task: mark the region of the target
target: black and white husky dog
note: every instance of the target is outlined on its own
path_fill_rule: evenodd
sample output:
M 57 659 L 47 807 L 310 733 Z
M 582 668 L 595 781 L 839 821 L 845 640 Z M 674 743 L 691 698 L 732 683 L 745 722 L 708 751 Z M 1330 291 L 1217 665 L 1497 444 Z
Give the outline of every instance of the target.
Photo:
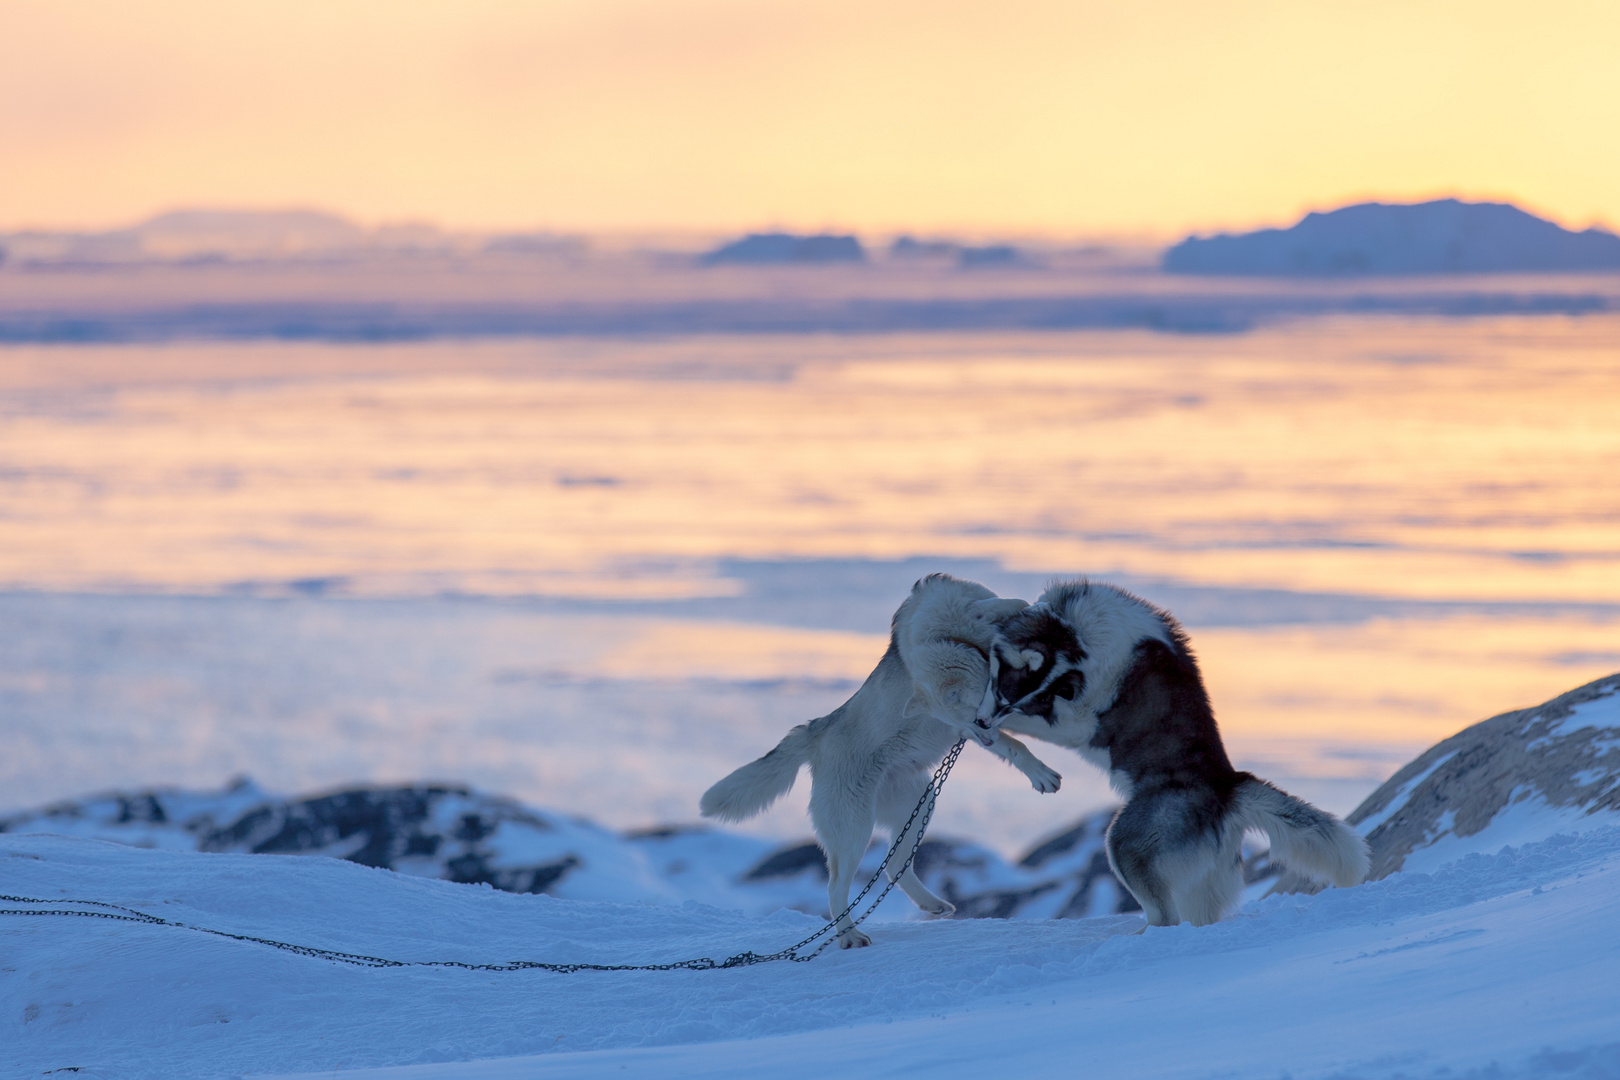
M 802 766 L 811 766 L 810 813 L 816 836 L 827 858 L 829 910 L 836 916 L 848 905 L 850 888 L 877 825 L 893 834 L 903 826 L 926 791 L 932 770 L 960 737 L 969 736 L 1022 771 L 1039 792 L 1056 792 L 1061 778 L 1017 740 L 975 720 L 989 678 L 989 655 L 1002 621 L 1027 607 L 1024 601 L 999 598 L 984 586 L 939 573 L 921 579 L 893 616 L 890 645 L 872 673 L 850 699 L 829 714 L 791 729 L 773 750 L 715 783 L 701 798 L 702 815 L 737 822 L 761 812 L 792 787 Z M 909 867 L 895 882 L 924 912 L 941 916 L 954 912 L 954 905 L 934 895 Z M 839 942 L 843 949 L 868 945 L 871 940 L 846 917 L 839 921 Z M 889 873 L 904 865 L 921 834 L 913 828 Z
M 1119 588 L 1083 580 L 1054 584 L 1032 606 L 1004 620 L 991 654 L 992 679 L 976 718 L 979 725 L 1027 735 L 1072 748 L 1108 774 L 1112 786 L 1125 802 L 1107 831 L 1106 852 L 1116 875 L 1142 906 L 1149 925 L 1210 924 L 1234 908 L 1242 889 L 1241 840 L 1249 829 L 1269 836 L 1273 858 L 1295 875 L 1346 887 L 1365 880 L 1370 861 L 1365 841 L 1339 819 L 1230 764 L 1187 636 L 1172 615 Z

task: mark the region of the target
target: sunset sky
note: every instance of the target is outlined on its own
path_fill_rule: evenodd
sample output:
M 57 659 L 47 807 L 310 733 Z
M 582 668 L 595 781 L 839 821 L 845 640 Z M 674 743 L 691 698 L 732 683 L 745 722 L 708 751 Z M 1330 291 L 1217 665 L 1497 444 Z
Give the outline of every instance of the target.
M 1606 0 L 1415 0 L 1314 3 L 1259 0 L 977 0 L 437 0 L 0 0 L 0 229 L 116 226 L 177 206 L 323 206 L 371 222 L 430 219 L 453 227 L 611 230 L 782 227 L 1054 234 L 1154 234 L 1289 221 L 1303 211 L 1363 198 L 1508 197 L 1571 226 L 1620 225 L 1620 6 Z

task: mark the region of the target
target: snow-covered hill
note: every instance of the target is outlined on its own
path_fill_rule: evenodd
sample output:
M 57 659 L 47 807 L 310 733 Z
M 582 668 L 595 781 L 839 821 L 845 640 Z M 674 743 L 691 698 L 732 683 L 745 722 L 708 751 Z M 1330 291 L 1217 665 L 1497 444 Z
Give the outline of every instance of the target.
M 1620 819 L 1620 673 L 1594 681 L 1537 706 L 1505 713 L 1470 727 L 1431 748 L 1397 772 L 1347 817 L 1368 839 L 1374 854 L 1373 876 L 1382 877 L 1399 870 L 1429 870 L 1464 854 L 1611 826 Z

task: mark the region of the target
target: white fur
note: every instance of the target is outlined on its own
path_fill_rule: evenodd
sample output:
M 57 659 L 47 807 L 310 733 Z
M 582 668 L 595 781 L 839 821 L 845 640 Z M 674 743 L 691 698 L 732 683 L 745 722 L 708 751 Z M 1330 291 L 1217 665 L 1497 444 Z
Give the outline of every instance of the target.
M 1365 840 L 1350 826 L 1330 814 L 1324 829 L 1300 828 L 1291 822 L 1289 813 L 1300 801 L 1269 784 L 1259 781 L 1249 781 L 1239 786 L 1236 793 L 1234 817 L 1243 828 L 1264 833 L 1271 840 L 1271 858 L 1287 867 L 1289 873 L 1341 887 L 1353 886 L 1365 880 L 1370 868 L 1370 854 Z
M 1148 925 L 1163 926 L 1189 922 L 1196 926 L 1208 925 L 1220 920 L 1234 907 L 1241 893 L 1240 846 L 1226 842 L 1216 843 L 1212 839 L 1189 847 L 1167 851 L 1157 860 L 1156 870 L 1166 881 L 1173 883 L 1170 896 L 1162 907 L 1150 897 L 1140 897 Z
M 1132 796 L 1129 778 L 1113 769 L 1108 751 L 1091 746 L 1099 715 L 1114 704 L 1120 683 L 1134 659 L 1137 643 L 1151 637 L 1172 644 L 1172 634 L 1161 616 L 1147 604 L 1106 584 L 1092 584 L 1083 593 L 1053 610 L 1070 624 L 1087 655 L 1080 665 L 1086 681 L 1078 700 L 1055 699 L 1051 722 L 1013 712 L 1000 726 L 1001 730 L 1040 738 L 1074 750 L 1108 776 L 1111 785 L 1125 802 Z M 1052 603 L 1054 590 L 1049 590 L 1036 603 Z
M 1137 643 L 1152 637 L 1172 645 L 1172 634 L 1159 613 L 1146 603 L 1108 585 L 1092 584 L 1078 596 L 1054 611 L 1073 627 L 1088 656 L 1080 665 L 1085 677 L 1085 688 L 1076 704 L 1080 710 L 1094 716 L 1107 710 L 1114 702 L 1120 682 L 1133 662 Z M 1049 602 L 1044 594 L 1039 602 Z
M 1023 600 L 1000 598 L 982 585 L 937 573 L 921 579 L 894 615 L 893 634 L 900 656 L 916 683 L 918 698 L 913 707 L 927 712 L 962 732 L 985 741 L 973 723 L 983 696 L 975 693 L 990 684 L 986 656 L 996 643 L 998 624 L 1028 605 Z
M 894 618 L 894 644 L 850 700 L 829 715 L 794 728 L 769 754 L 733 772 L 709 789 L 700 801 L 703 815 L 736 821 L 758 813 L 792 787 L 801 764 L 809 764 L 812 774 L 810 813 L 817 838 L 827 857 L 829 909 L 836 916 L 848 906 L 850 890 L 876 825 L 893 835 L 902 827 L 927 789 L 932 770 L 962 733 L 971 733 L 980 689 L 988 680 L 988 662 L 978 648 L 989 648 L 997 620 L 1024 607 L 1023 602 L 1001 600 L 978 584 L 938 575 L 920 581 Z M 1056 791 L 1061 778 L 1014 738 L 992 734 L 991 750 L 1023 771 L 1039 791 Z M 931 893 L 910 868 L 895 883 L 926 913 L 948 916 L 955 906 Z M 844 949 L 870 944 L 870 939 L 846 917 L 839 922 L 839 942 Z M 921 836 L 914 826 L 892 864 L 903 865 Z
M 1260 831 L 1271 839 L 1272 858 L 1288 867 L 1288 872 L 1308 881 L 1325 881 L 1341 887 L 1351 887 L 1364 881 L 1370 864 L 1366 842 L 1346 824 L 1261 780 L 1247 780 L 1238 786 L 1232 811 L 1218 835 L 1196 844 L 1162 853 L 1156 861 L 1155 872 L 1170 888 L 1163 906 L 1143 896 L 1144 914 L 1150 925 L 1174 925 L 1184 921 L 1200 927 L 1221 920 L 1235 907 L 1242 892 L 1241 845 L 1245 831 Z M 1304 809 L 1321 822 L 1321 828 L 1301 827 L 1289 820 L 1293 811 Z

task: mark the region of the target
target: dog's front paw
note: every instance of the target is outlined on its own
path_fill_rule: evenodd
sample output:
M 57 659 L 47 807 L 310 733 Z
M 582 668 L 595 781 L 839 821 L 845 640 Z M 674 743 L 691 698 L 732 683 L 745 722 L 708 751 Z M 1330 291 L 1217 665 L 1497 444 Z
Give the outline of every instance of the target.
M 932 918 L 946 918 L 954 914 L 957 910 L 955 905 L 949 901 L 941 900 L 937 907 L 924 909 L 925 914 Z
M 870 946 L 873 942 L 868 935 L 856 928 L 839 934 L 839 945 L 841 949 L 860 948 Z
M 1050 794 L 1058 791 L 1060 787 L 1062 778 L 1060 774 L 1048 767 L 1043 766 L 1039 769 L 1031 770 L 1028 776 L 1034 788 L 1037 792 Z

